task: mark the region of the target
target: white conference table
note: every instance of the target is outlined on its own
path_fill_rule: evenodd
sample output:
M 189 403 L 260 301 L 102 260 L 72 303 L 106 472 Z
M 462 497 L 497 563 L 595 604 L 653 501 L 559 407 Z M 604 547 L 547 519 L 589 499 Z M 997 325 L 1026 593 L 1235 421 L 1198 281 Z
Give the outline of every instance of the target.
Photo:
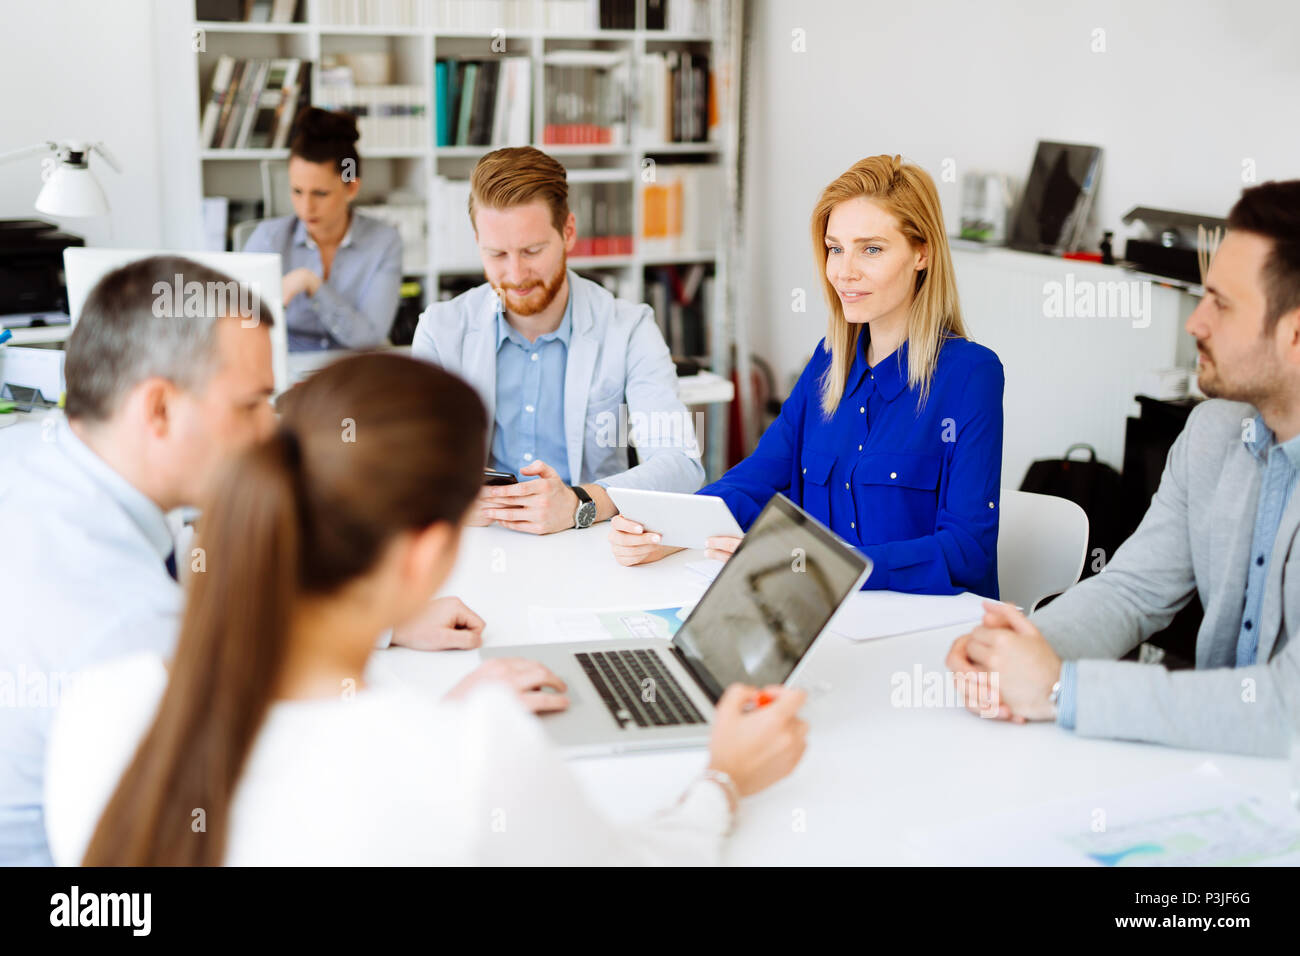
M 904 708 L 891 706 L 891 676 L 899 672 L 944 672 L 944 658 L 953 639 L 970 628 L 961 626 L 857 643 L 829 633 L 813 647 L 800 683 L 830 685 L 830 690 L 809 699 L 803 714 L 811 725 L 806 756 L 791 776 L 743 803 L 739 825 L 723 854 L 729 864 L 910 864 L 930 862 L 911 837 L 912 832 L 975 823 L 991 815 L 1187 773 L 1211 759 L 1227 780 L 1279 799 L 1287 799 L 1289 761 L 1204 753 L 1134 743 L 1083 739 L 1049 724 L 1015 725 L 981 718 L 959 708 Z M 465 529 L 458 566 L 442 593 L 457 595 L 486 620 L 485 645 L 536 644 L 528 629 L 528 607 L 672 607 L 696 601 L 708 582 L 685 566 L 703 553 L 683 552 L 646 567 L 625 568 L 615 563 L 606 540 L 608 524 L 539 538 L 494 527 Z M 705 751 L 696 749 L 573 760 L 570 764 L 598 807 L 617 821 L 633 821 L 671 803 L 705 764 Z M 422 652 L 393 648 L 373 654 L 368 677 L 375 683 L 399 683 L 439 696 L 479 663 L 478 651 Z

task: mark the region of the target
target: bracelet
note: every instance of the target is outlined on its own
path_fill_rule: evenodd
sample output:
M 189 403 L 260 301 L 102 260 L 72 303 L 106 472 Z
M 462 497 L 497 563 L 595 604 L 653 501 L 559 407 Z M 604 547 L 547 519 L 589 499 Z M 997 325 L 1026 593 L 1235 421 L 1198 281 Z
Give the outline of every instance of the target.
M 728 835 L 733 830 L 740 801 L 740 795 L 737 787 L 730 775 L 722 771 L 711 768 L 707 768 L 701 775 L 701 779 L 713 782 L 723 790 L 726 797 L 731 821 L 727 831 Z

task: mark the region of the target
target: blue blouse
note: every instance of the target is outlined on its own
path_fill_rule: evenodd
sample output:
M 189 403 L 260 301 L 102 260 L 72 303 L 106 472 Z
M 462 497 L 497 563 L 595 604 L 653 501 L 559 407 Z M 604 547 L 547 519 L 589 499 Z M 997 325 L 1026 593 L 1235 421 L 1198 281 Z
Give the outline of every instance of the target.
M 950 338 L 941 346 L 926 405 L 918 410 L 919 390 L 907 386 L 907 343 L 871 368 L 865 360 L 867 333 L 863 334 L 836 413 L 827 421 L 820 405 L 820 382 L 831 361 L 824 339 L 754 452 L 698 494 L 720 495 L 746 531 L 774 493 L 782 492 L 875 562 L 864 588 L 938 594 L 971 591 L 990 598 L 999 596 L 996 560 L 1003 428 L 1003 368 L 995 353 L 966 339 Z

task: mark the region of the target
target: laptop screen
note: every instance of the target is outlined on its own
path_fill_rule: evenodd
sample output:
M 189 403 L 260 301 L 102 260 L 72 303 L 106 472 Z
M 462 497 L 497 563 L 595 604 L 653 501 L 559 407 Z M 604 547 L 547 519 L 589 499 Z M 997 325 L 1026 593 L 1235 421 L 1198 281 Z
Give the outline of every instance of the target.
M 716 700 L 727 686 L 736 682 L 757 686 L 783 683 L 868 568 L 870 562 L 784 496 L 774 495 L 672 641 L 689 668 Z

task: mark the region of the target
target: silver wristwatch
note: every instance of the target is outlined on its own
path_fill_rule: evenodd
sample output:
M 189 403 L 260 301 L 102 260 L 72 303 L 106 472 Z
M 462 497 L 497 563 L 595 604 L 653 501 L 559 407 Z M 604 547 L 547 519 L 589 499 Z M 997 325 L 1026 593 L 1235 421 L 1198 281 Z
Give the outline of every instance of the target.
M 580 501 L 575 514 L 575 527 L 579 529 L 589 528 L 594 523 L 596 516 L 596 505 L 588 493 L 579 486 L 570 486 Z

